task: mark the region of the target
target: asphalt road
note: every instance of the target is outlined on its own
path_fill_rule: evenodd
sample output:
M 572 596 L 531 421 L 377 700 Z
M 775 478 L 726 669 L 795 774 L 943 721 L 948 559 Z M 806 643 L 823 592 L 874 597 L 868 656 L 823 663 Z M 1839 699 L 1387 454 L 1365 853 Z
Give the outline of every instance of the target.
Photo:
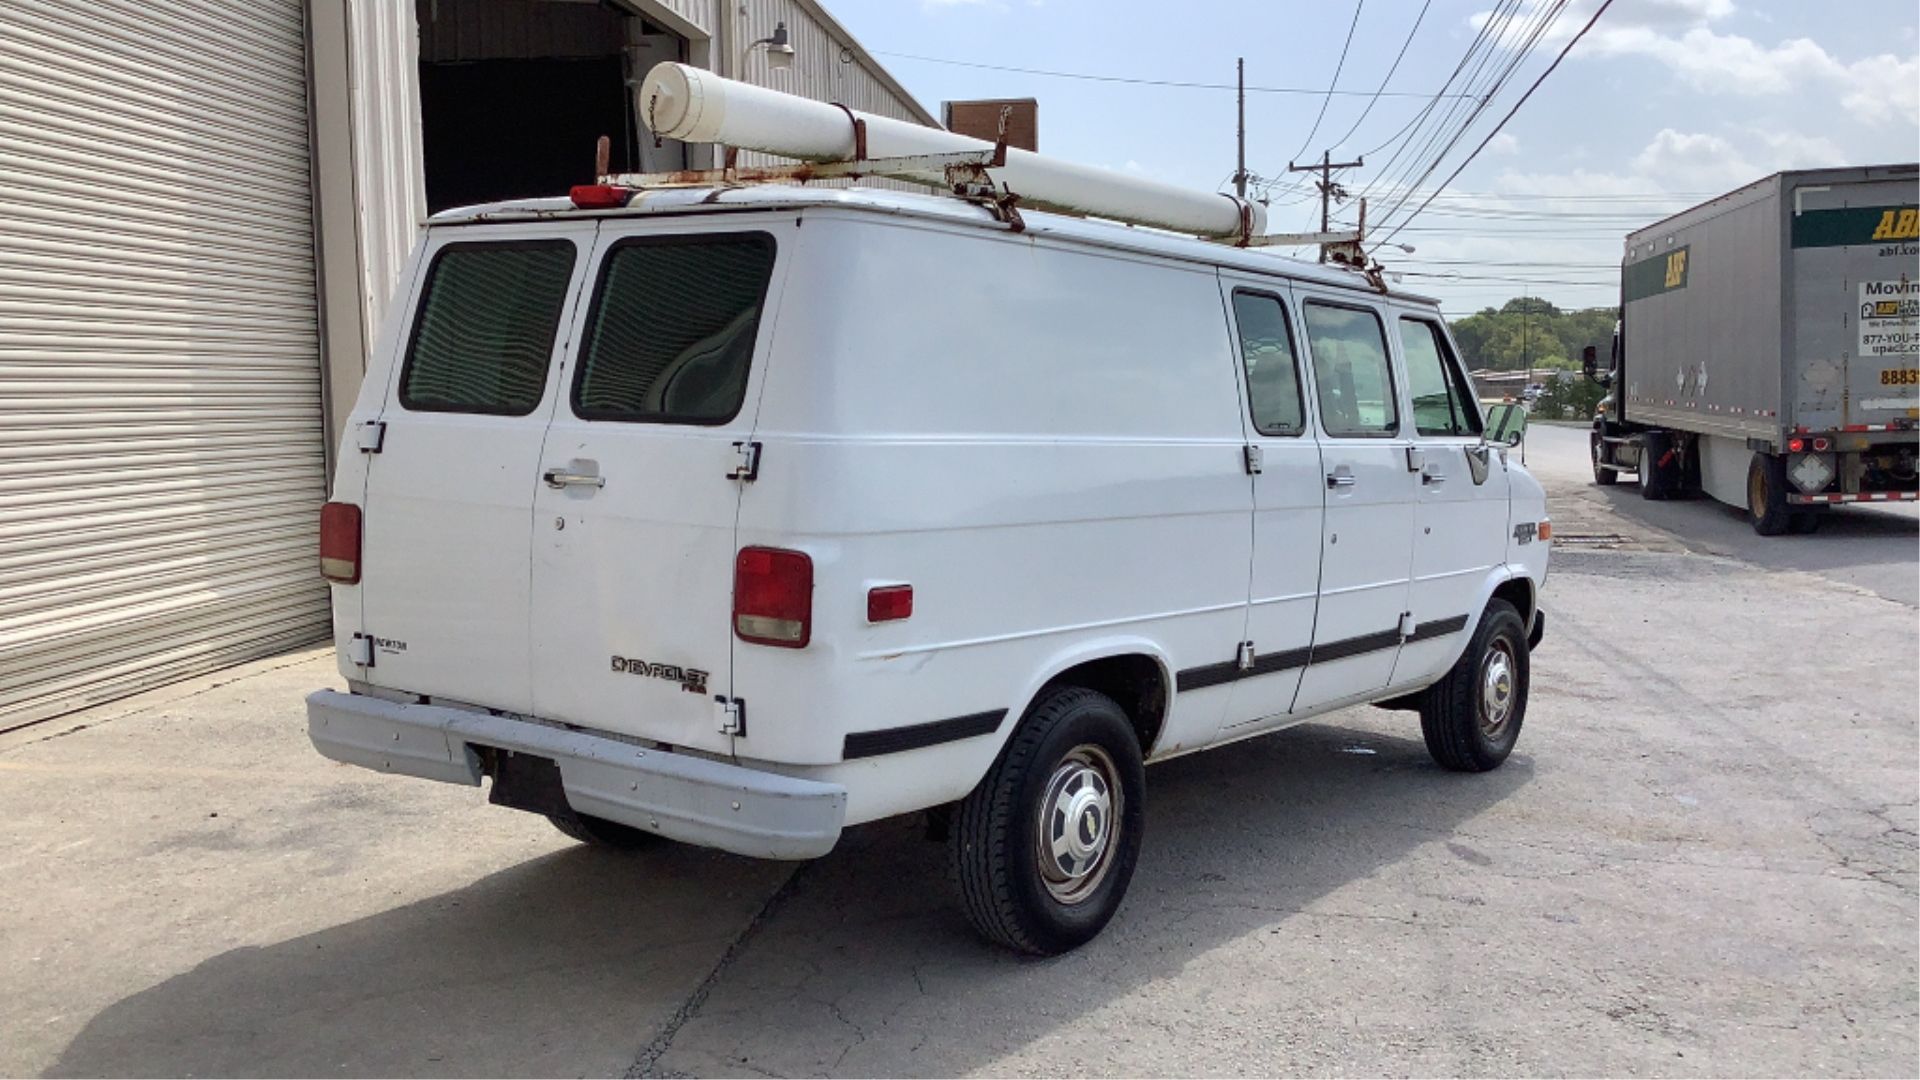
M 1815 537 L 1762 541 L 1708 503 L 1655 506 L 1589 488 L 1565 459 L 1578 438 L 1539 428 L 1528 456 L 1552 483 L 1556 531 L 1618 539 L 1557 552 L 1524 736 L 1506 767 L 1481 777 L 1444 774 L 1429 762 L 1410 717 L 1365 709 L 1149 770 L 1147 846 L 1129 898 L 1107 934 L 1070 957 L 1022 960 L 978 943 L 948 896 L 938 849 L 905 822 L 855 829 L 831 856 L 796 868 L 677 848 L 619 857 L 572 845 L 538 819 L 486 806 L 479 791 L 380 776 L 319 760 L 305 742 L 300 695 L 338 680 L 327 655 L 299 654 L 0 737 L 0 1074 L 609 1075 L 1280 1074 L 1912 1075 L 1920 1058 L 1920 848 L 1916 848 L 1917 630 L 1913 598 L 1875 575 L 1915 577 L 1913 519 L 1874 516 Z
M 1767 569 L 1803 571 L 1912 606 L 1920 605 L 1920 574 L 1916 568 L 1916 554 L 1920 552 L 1920 504 L 1848 505 L 1829 509 L 1816 535 L 1763 537 L 1753 531 L 1742 508 L 1729 507 L 1703 495 L 1676 501 L 1650 502 L 1641 498 L 1631 476 L 1608 488 L 1592 484 L 1587 429 L 1541 424 L 1529 428 L 1526 450 L 1527 466 L 1546 483 L 1559 503 L 1595 502 L 1625 521 L 1667 533 L 1690 551 L 1733 557 Z

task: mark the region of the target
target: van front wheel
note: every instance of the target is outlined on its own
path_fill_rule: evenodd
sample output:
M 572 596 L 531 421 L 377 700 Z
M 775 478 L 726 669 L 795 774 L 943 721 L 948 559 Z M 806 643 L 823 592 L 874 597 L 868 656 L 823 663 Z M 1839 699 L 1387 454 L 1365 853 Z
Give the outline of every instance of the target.
M 1071 950 L 1096 936 L 1116 912 L 1129 882 L 1140 850 L 1144 818 L 1144 772 L 1141 749 L 1125 712 L 1108 696 L 1076 686 L 1047 690 L 1028 713 L 987 775 L 956 808 L 949 835 L 951 866 L 968 920 L 989 940 L 1032 955 L 1052 955 Z
M 1488 604 L 1468 648 L 1446 676 L 1426 692 L 1420 708 L 1423 736 L 1433 759 L 1444 768 L 1457 771 L 1489 771 L 1504 762 L 1515 745 L 1526 712 L 1530 667 L 1527 630 L 1517 610 L 1505 600 L 1495 599 Z

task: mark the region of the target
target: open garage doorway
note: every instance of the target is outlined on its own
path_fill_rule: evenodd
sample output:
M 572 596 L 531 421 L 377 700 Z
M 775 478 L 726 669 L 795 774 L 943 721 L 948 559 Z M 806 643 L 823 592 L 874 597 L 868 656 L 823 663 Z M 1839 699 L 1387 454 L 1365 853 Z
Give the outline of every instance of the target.
M 423 162 L 428 211 L 509 198 L 564 194 L 572 185 L 588 182 L 593 174 L 595 141 L 604 134 L 611 140 L 611 167 L 617 171 L 655 171 L 688 167 L 686 145 L 668 140 L 659 147 L 637 122 L 630 83 L 637 83 L 655 62 L 688 59 L 688 42 L 645 18 L 593 0 L 414 0 L 419 30 Z

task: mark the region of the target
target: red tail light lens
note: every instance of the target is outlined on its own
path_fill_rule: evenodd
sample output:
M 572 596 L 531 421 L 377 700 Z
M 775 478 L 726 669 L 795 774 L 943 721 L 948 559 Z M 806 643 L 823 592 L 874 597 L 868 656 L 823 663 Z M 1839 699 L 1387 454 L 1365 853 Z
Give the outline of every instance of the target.
M 911 617 L 913 605 L 913 590 L 911 584 L 874 587 L 868 591 L 867 618 L 870 623 L 903 620 Z
M 361 555 L 362 515 L 359 507 L 349 503 L 329 502 L 322 507 L 320 526 L 320 569 L 323 577 L 330 581 L 343 584 L 357 584 L 361 578 Z
M 632 194 L 630 190 L 608 185 L 579 185 L 571 188 L 570 197 L 576 208 L 585 210 L 622 208 L 626 206 Z
M 1805 447 L 1805 443 L 1803 439 L 1795 437 L 1789 440 L 1788 445 L 1789 452 L 1797 453 L 1803 451 Z
M 743 641 L 787 648 L 801 648 L 809 644 L 814 570 L 809 556 L 798 551 L 761 547 L 747 547 L 738 551 L 734 589 L 734 628 Z

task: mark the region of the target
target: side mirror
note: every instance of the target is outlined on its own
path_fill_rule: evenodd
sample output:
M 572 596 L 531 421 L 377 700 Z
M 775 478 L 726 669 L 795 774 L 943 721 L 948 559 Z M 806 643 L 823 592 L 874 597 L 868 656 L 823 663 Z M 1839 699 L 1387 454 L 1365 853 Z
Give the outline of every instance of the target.
M 1582 371 L 1587 378 L 1592 379 L 1597 378 L 1597 347 L 1589 345 L 1582 349 L 1581 357 Z
M 1528 418 L 1527 410 L 1519 404 L 1500 404 L 1488 409 L 1486 421 L 1486 437 L 1489 441 L 1511 447 L 1519 445 L 1523 440 Z

